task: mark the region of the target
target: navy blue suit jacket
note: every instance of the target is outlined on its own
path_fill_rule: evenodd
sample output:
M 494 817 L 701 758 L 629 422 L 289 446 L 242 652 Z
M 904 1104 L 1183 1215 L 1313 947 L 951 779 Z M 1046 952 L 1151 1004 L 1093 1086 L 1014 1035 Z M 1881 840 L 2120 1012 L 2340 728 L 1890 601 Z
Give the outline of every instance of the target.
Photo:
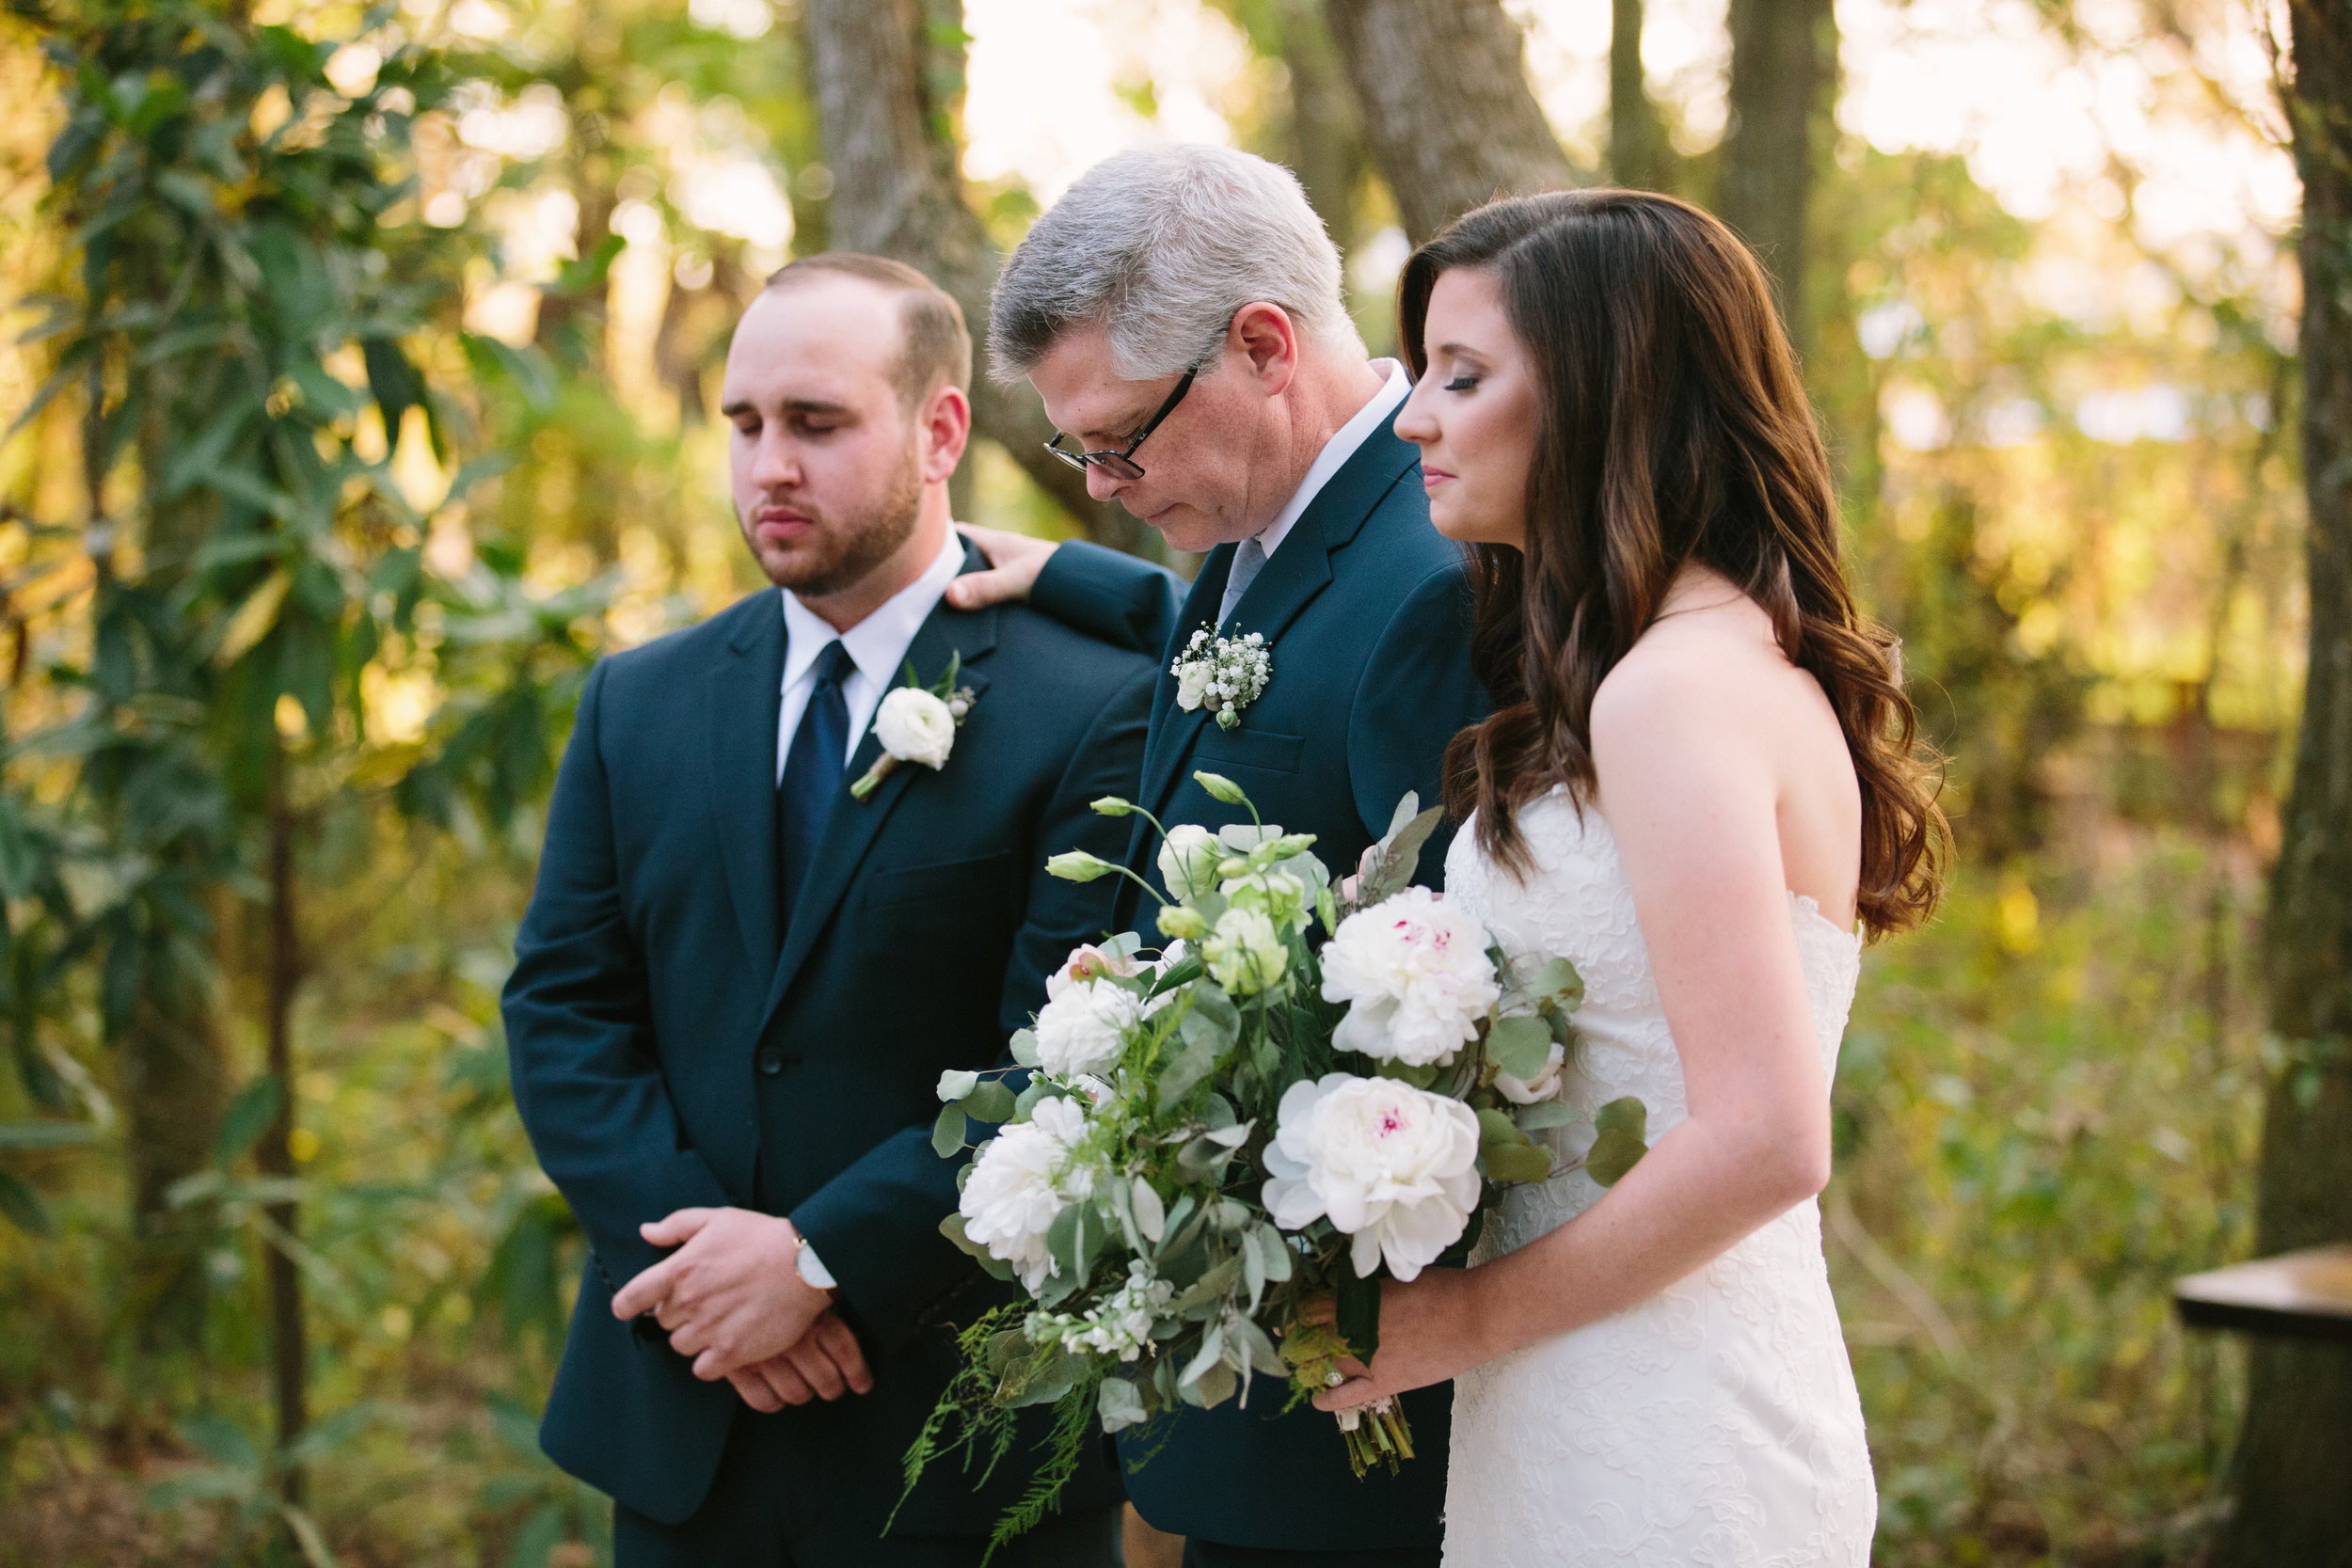
M 1444 750 L 1455 732 L 1484 717 L 1486 703 L 1470 663 L 1470 592 L 1461 550 L 1431 528 L 1415 450 L 1381 426 L 1326 483 L 1246 592 L 1225 630 L 1262 633 L 1272 646 L 1271 682 L 1231 732 L 1175 704 L 1174 655 L 1196 628 L 1215 621 L 1234 547 L 1214 550 L 1180 608 L 1165 577 L 1105 550 L 1066 544 L 1049 561 L 1030 602 L 1115 640 L 1164 643 L 1139 801 L 1169 824 L 1248 821 L 1247 810 L 1216 802 L 1192 778 L 1197 769 L 1227 775 L 1247 791 L 1265 821 L 1318 835 L 1314 850 L 1337 875 L 1350 874 L 1408 790 L 1438 803 Z M 1396 1476 L 1352 1477 L 1333 1418 L 1307 1407 L 1282 1417 L 1280 1397 L 1203 1412 L 1187 1408 L 1123 1441 L 1129 1494 L 1158 1528 L 1236 1546 L 1296 1550 L 1436 1547 L 1440 1542 L 1451 1389 L 1441 1386 L 1405 1397 L 1419 1455 Z M 1145 824 L 1128 845 L 1127 864 L 1155 880 L 1155 840 Z M 1441 830 L 1422 853 L 1420 880 L 1439 886 L 1450 830 Z M 1118 925 L 1135 924 L 1138 889 L 1122 878 Z
M 538 878 L 503 1002 L 516 1102 L 540 1160 L 581 1223 L 592 1251 L 541 1437 L 555 1462 L 644 1515 L 675 1524 L 701 1506 L 733 1419 L 785 1421 L 806 1458 L 774 1484 L 895 1498 L 901 1457 L 957 1362 L 948 1327 L 1017 1291 L 986 1279 L 935 1227 L 956 1203 L 955 1168 L 928 1144 L 942 1070 L 988 1067 L 1043 1001 L 1042 977 L 1075 943 L 1101 936 L 1112 912 L 1108 887 L 1047 878 L 1045 857 L 1073 847 L 1119 855 L 1126 825 L 1089 813 L 1089 800 L 1136 789 L 1152 681 L 1152 663 L 1019 605 L 965 613 L 941 604 L 915 636 L 908 657 L 927 682 L 958 652 L 976 700 L 944 770 L 902 765 L 862 804 L 844 796 L 834 809 L 795 909 L 778 909 L 774 812 L 779 695 L 787 633 L 775 593 L 765 591 L 696 627 L 603 660 L 590 675 L 555 789 Z M 750 1415 L 727 1383 L 701 1383 L 651 1323 L 613 1319 L 612 1293 L 659 1257 L 637 1227 L 681 1207 L 725 1205 L 789 1214 L 825 1261 L 876 1374 L 875 1391 L 765 1418 Z M 899 1516 L 901 1534 L 984 1532 L 1027 1479 L 1018 1453 L 981 1492 L 954 1465 L 936 1465 Z M 1065 1495 L 1072 1509 L 1116 1501 L 1117 1475 L 1095 1462 Z M 847 776 L 864 773 L 880 750 L 869 732 Z

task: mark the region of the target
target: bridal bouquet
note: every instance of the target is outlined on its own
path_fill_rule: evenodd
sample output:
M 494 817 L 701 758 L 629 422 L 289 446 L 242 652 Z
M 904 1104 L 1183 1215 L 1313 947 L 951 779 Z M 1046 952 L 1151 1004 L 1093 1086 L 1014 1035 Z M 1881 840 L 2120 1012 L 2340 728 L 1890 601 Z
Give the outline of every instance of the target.
M 1343 1380 L 1337 1362 L 1375 1353 L 1381 1272 L 1407 1280 L 1452 1250 L 1467 1251 L 1493 1188 L 1551 1175 L 1551 1149 L 1530 1134 L 1581 1119 L 1556 1096 L 1581 982 L 1564 958 L 1521 973 L 1458 903 L 1409 882 L 1440 814 L 1408 795 L 1353 876 L 1335 883 L 1305 835 L 1264 823 L 1232 780 L 1196 773 L 1212 797 L 1250 808 L 1252 825 L 1161 829 L 1158 950 L 1129 934 L 1077 949 L 1049 979 L 1047 1005 L 1011 1044 L 1026 1085 L 1014 1092 L 1013 1071 L 945 1073 L 933 1145 L 944 1158 L 965 1155 L 960 1207 L 941 1229 L 995 1277 L 1020 1280 L 1032 1301 L 993 1310 L 961 1332 L 965 1362 L 907 1455 L 908 1486 L 942 1452 L 992 1465 L 1010 1448 L 1013 1410 L 1054 1403 L 1057 1416 L 1047 1463 L 997 1531 L 1000 1543 L 1037 1522 L 1073 1472 L 1092 1429 L 1114 1433 L 1176 1408 L 1270 1397 L 1295 1402 Z M 1412 1457 L 1412 1437 L 1400 1407 L 1386 1403 L 1337 1418 L 1355 1472 Z M 1642 1153 L 1639 1101 L 1606 1106 L 1585 1169 L 1611 1182 Z M 1052 874 L 1080 881 L 1130 871 L 1075 851 L 1048 861 Z M 1302 1304 L 1335 1296 L 1337 1312 L 1304 1321 Z M 1104 799 L 1097 813 L 1147 816 L 1125 800 Z

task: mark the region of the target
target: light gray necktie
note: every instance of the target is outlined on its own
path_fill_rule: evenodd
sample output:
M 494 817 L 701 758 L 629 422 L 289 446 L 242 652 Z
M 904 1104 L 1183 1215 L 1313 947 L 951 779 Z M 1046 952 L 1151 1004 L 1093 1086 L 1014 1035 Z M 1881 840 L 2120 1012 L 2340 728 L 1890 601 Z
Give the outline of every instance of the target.
M 1266 563 L 1267 557 L 1259 538 L 1254 536 L 1242 542 L 1236 551 L 1220 604 L 1218 625 L 1221 629 L 1230 619 L 1251 583 Z

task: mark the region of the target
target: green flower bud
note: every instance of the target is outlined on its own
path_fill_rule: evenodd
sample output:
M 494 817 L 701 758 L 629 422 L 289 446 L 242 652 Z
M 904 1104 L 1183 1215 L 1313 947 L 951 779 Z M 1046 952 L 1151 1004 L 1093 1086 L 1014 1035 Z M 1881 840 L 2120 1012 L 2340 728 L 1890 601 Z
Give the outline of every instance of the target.
M 1161 908 L 1157 919 L 1157 927 L 1161 934 L 1172 940 L 1197 941 L 1208 931 L 1208 926 L 1198 911 L 1184 905 L 1172 904 Z
M 1226 804 L 1246 804 L 1248 797 L 1238 784 L 1224 776 L 1205 771 L 1195 771 L 1194 778 L 1211 797 Z
M 1131 802 L 1117 797 L 1104 797 L 1091 802 L 1090 809 L 1097 814 L 1110 817 L 1120 817 L 1132 814 L 1136 808 Z
M 1256 910 L 1239 908 L 1228 910 L 1202 945 L 1202 958 L 1213 978 L 1229 992 L 1236 996 L 1254 994 L 1277 983 L 1286 970 L 1289 954 L 1267 915 Z
M 1073 850 L 1051 857 L 1046 863 L 1046 869 L 1051 876 L 1079 883 L 1089 882 L 1118 869 L 1112 863 L 1086 851 Z

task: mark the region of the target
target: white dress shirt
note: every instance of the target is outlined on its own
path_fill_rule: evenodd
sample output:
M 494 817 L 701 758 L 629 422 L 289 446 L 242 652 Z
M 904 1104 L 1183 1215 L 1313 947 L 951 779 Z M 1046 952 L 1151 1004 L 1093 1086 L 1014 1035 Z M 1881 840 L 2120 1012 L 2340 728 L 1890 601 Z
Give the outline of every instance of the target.
M 1295 491 L 1275 520 L 1257 535 L 1262 549 L 1269 559 L 1319 492 L 1376 429 L 1390 422 L 1408 395 L 1412 385 L 1403 365 L 1398 360 L 1384 358 L 1371 361 L 1372 368 L 1383 374 L 1385 383 L 1379 391 L 1327 441 Z
M 923 575 L 842 635 L 787 591 L 779 591 L 788 638 L 781 689 L 776 776 L 780 784 L 789 750 L 816 682 L 815 666 L 827 644 L 843 641 L 855 669 L 842 688 L 849 721 L 844 768 L 854 754 L 883 695 L 897 680 L 913 640 L 960 571 L 965 555 L 963 538 L 951 527 L 940 552 Z M 795 1257 L 796 1273 L 814 1289 L 834 1290 L 836 1281 L 803 1238 Z M 943 671 L 917 671 L 925 684 L 936 679 Z
M 963 537 L 951 528 L 939 554 L 922 575 L 842 635 L 787 591 L 779 591 L 788 638 L 782 682 L 775 778 L 781 783 L 786 760 L 816 682 L 816 664 L 827 644 L 843 641 L 855 669 L 842 684 L 849 722 L 843 767 L 855 753 L 881 699 L 899 676 L 912 641 L 961 569 L 964 556 Z M 926 685 L 945 671 L 919 671 Z

